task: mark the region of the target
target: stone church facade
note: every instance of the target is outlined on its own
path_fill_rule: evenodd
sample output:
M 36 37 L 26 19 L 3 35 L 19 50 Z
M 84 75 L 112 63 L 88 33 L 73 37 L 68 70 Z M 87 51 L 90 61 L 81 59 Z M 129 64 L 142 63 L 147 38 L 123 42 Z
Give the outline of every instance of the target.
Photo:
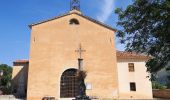
M 30 54 L 30 60 L 18 60 L 14 62 L 12 81 L 13 89 L 16 95 L 22 96 L 26 96 L 28 100 L 41 100 L 45 97 L 51 97 L 57 100 L 68 98 L 67 99 L 76 97 L 76 79 L 74 75 L 76 71 L 80 69 L 81 64 L 81 70 L 87 71 L 87 76 L 85 80 L 86 85 L 86 89 L 87 95 L 92 98 L 105 99 L 152 99 L 152 90 L 151 83 L 147 77 L 149 75 L 146 71 L 145 63 L 148 59 L 147 56 L 133 53 L 123 52 L 116 51 L 115 44 L 115 34 L 116 30 L 107 25 L 88 17 L 84 15 L 78 10 L 73 10 L 68 13 L 54 18 L 30 25 L 31 31 Z

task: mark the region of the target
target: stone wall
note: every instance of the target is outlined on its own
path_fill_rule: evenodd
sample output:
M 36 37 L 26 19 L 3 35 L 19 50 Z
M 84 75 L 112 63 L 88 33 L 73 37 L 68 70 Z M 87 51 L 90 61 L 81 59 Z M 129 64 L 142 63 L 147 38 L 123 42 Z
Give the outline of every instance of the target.
M 170 99 L 170 89 L 163 90 L 159 90 L 155 89 L 157 90 L 153 90 L 153 96 L 157 98 L 165 98 Z

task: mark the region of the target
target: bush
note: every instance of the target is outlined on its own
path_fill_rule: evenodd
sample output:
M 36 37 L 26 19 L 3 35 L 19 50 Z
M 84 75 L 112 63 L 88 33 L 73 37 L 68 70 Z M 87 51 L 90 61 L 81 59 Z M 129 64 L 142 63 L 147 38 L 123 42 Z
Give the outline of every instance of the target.
M 168 76 L 167 77 L 167 82 L 166 83 L 167 89 L 170 89 L 170 75 Z
M 166 89 L 167 87 L 166 86 L 159 83 L 155 81 L 153 81 L 152 84 L 152 88 L 155 89 Z
M 166 85 L 168 90 L 169 88 L 170 90 L 170 80 L 168 80 Z

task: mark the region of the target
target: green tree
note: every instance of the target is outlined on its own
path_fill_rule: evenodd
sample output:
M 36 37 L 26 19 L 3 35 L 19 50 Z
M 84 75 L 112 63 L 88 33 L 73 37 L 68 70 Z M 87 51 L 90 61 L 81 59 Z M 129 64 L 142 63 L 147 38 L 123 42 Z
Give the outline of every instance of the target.
M 12 71 L 12 67 L 9 66 L 5 64 L 1 64 L 0 67 L 0 71 L 4 72 L 3 73 L 3 74 L 0 78 L 0 88 L 5 94 L 9 94 L 10 93 L 11 85 L 11 81 Z
M 117 25 L 120 26 L 120 30 L 118 30 L 117 35 L 117 37 L 119 37 L 121 43 L 127 44 L 126 45 L 126 51 L 134 51 L 134 52 L 146 54 L 153 57 L 147 62 L 147 64 L 146 65 L 149 71 L 153 74 L 160 70 L 161 69 L 167 66 L 170 61 L 170 0 L 134 0 L 132 4 L 128 6 L 125 10 L 118 8 L 115 11 L 115 13 L 118 14 L 119 21 L 118 21 Z

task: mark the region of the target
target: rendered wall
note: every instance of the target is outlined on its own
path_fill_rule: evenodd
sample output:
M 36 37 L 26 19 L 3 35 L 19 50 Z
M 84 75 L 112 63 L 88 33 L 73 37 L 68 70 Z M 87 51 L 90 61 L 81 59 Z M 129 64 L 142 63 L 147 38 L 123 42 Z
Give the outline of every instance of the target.
M 116 58 L 115 42 L 114 37 L 114 31 L 113 31 L 95 23 L 75 14 L 70 14 L 72 15 L 67 16 L 54 20 L 46 22 L 32 27 L 31 38 L 30 64 L 29 71 L 28 83 L 28 87 L 27 100 L 41 100 L 45 96 L 50 96 L 54 97 L 59 100 L 60 96 L 60 80 L 62 73 L 66 70 L 70 68 L 74 68 L 78 69 L 78 62 L 77 60 L 79 57 L 78 53 L 75 52 L 79 47 L 80 42 L 83 48 L 87 51 L 83 53 L 84 65 L 84 69 L 87 73 L 86 83 L 92 84 L 92 89 L 87 91 L 88 96 L 94 96 L 100 98 L 118 98 L 117 90 L 118 92 L 118 82 Z M 76 26 L 69 25 L 69 20 L 73 18 L 79 19 L 80 25 Z
M 118 72 L 119 88 L 119 98 L 122 99 L 150 99 L 154 98 L 152 96 L 152 89 L 151 82 L 147 76 L 149 75 L 148 72 L 146 72 L 145 62 L 144 61 L 136 60 L 131 60 L 125 59 L 123 60 L 118 60 L 117 67 L 118 65 Z M 129 72 L 128 65 L 128 63 L 134 63 L 135 67 L 135 72 Z M 130 91 L 130 82 L 135 82 L 136 84 L 136 91 Z

